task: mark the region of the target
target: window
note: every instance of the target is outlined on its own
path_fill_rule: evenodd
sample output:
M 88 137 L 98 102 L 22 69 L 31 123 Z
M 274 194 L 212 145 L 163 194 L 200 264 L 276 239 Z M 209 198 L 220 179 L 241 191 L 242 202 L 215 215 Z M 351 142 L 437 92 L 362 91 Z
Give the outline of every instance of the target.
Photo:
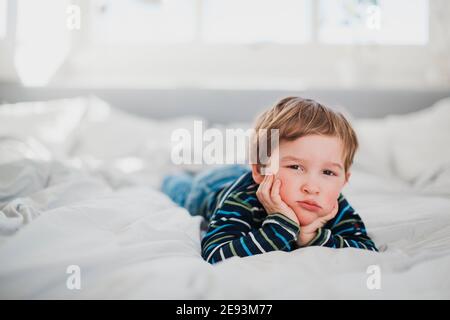
M 91 0 L 91 35 L 96 43 L 123 44 L 137 44 L 186 43 L 201 42 L 209 44 L 245 44 L 266 43 L 289 44 L 307 44 L 313 41 L 318 43 L 350 45 L 355 44 L 404 45 L 425 45 L 428 41 L 428 0 Z
M 311 37 L 311 0 L 207 0 L 203 1 L 202 14 L 202 39 L 208 43 L 306 43 Z
M 69 51 L 69 41 L 68 30 L 66 27 L 66 10 L 69 0 L 55 0 L 23 1 L 18 1 L 16 24 L 16 33 L 14 57 L 14 62 L 17 73 L 23 84 L 29 86 L 39 86 L 47 84 L 64 61 Z
M 119 44 L 180 43 L 190 42 L 194 40 L 196 6 L 195 6 L 196 0 L 95 0 L 91 2 L 92 4 L 92 35 L 95 42 L 114 44 Z
M 0 39 L 4 39 L 6 37 L 7 23 L 7 0 L 0 0 Z
M 428 0 L 344 0 L 340 1 L 332 0 L 319 0 L 319 41 L 324 43 L 333 44 L 372 44 L 395 45 L 425 45 L 428 41 Z
M 310 39 L 311 27 L 310 19 L 311 15 L 310 0 L 96 0 L 92 2 L 92 36 L 94 41 L 98 43 L 121 44 L 189 43 L 199 39 L 207 43 L 259 43 L 263 42 L 288 43 L 305 43 Z

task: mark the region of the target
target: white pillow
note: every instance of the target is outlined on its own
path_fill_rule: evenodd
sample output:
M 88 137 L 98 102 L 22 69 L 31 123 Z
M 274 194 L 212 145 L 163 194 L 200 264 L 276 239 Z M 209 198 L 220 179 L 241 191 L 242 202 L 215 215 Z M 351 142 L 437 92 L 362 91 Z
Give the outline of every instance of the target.
M 26 141 L 22 141 L 15 138 L 8 138 L 0 137 L 0 209 L 2 205 L 2 202 L 6 202 L 18 197 L 26 196 L 44 188 L 48 182 L 50 177 L 50 153 L 37 141 L 30 138 Z
M 392 116 L 388 119 L 391 133 L 391 139 L 395 170 L 402 179 L 409 182 L 414 183 L 421 179 L 423 175 L 430 175 L 430 171 L 439 174 L 439 171 L 450 164 L 450 97 L 437 102 L 432 107 L 413 113 L 402 116 Z
M 78 138 L 74 148 L 70 154 L 75 159 L 79 159 L 81 163 L 107 180 L 112 187 L 117 188 L 128 185 L 143 184 L 156 187 L 160 185 L 163 174 L 173 170 L 188 169 L 199 169 L 194 165 L 175 165 L 171 158 L 172 144 L 171 137 L 175 129 L 187 129 L 191 135 L 191 141 L 193 141 L 193 128 L 195 120 L 201 120 L 205 131 L 207 123 L 199 117 L 187 117 L 164 120 L 158 120 L 135 115 L 112 107 L 99 100 L 92 104 L 81 124 Z
M 75 139 L 77 129 L 81 119 L 87 110 L 88 98 L 73 98 L 71 99 L 66 99 L 36 102 L 25 102 L 21 103 L 0 105 L 0 136 L 17 138 L 23 140 L 33 138 L 39 141 L 56 157 L 64 157 L 71 148 Z
M 76 157 L 87 156 L 106 161 L 124 157 L 141 156 L 154 157 L 159 152 L 165 152 L 169 153 L 171 148 L 171 135 L 174 130 L 183 128 L 189 130 L 192 134 L 195 119 L 203 121 L 203 130 L 207 128 L 204 120 L 198 117 L 190 117 L 176 118 L 165 120 L 158 120 L 132 114 L 110 106 L 105 102 L 99 99 L 91 99 L 89 108 L 81 123 L 77 141 L 71 155 Z
M 432 106 L 417 112 L 401 115 L 391 115 L 381 119 L 361 119 L 356 121 L 355 127 L 360 143 L 360 149 L 355 158 L 355 166 L 383 176 L 397 177 L 411 184 L 424 183 L 425 177 L 447 166 L 450 162 L 450 97 L 436 103 Z
M 390 140 L 391 134 L 386 124 L 386 119 L 359 119 L 354 121 L 353 126 L 358 138 L 359 144 L 359 148 L 355 156 L 353 167 L 379 176 L 392 178 L 394 175 L 394 169 L 392 147 Z

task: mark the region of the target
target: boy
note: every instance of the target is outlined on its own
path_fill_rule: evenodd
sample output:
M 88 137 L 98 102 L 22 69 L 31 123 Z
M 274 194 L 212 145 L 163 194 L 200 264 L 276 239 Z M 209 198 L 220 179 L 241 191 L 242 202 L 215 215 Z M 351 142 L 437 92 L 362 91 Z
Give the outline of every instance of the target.
M 378 251 L 374 243 L 368 236 L 363 222 L 340 192 L 350 178 L 350 169 L 358 144 L 356 134 L 346 119 L 339 113 L 333 111 L 315 101 L 298 97 L 289 97 L 281 100 L 273 107 L 258 117 L 255 128 L 256 134 L 255 143 L 259 143 L 259 139 L 270 139 L 270 137 L 259 135 L 262 129 L 279 129 L 279 145 L 268 153 L 271 160 L 276 156 L 278 160 L 277 168 L 268 167 L 259 162 L 251 165 L 251 170 L 243 166 L 232 166 L 206 171 L 195 177 L 184 175 L 166 177 L 163 183 L 162 190 L 176 202 L 187 208 L 190 213 L 203 215 L 209 223 L 201 243 L 203 259 L 212 264 L 234 256 L 244 257 L 276 250 L 290 251 L 307 246 L 322 246 L 334 248 L 350 247 Z M 266 173 L 269 168 L 271 173 L 262 175 L 263 169 Z

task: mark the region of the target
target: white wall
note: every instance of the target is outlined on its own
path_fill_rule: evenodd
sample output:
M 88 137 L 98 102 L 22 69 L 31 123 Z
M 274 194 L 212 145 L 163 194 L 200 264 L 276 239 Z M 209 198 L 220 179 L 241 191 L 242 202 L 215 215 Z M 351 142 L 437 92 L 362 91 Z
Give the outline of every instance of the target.
M 7 28 L 8 32 L 5 39 L 0 39 L 0 81 L 15 82 L 19 81 L 15 71 L 13 58 L 14 48 L 15 28 L 16 30 L 14 19 L 7 18 Z M 8 1 L 7 8 L 7 17 L 11 17 L 16 15 L 17 4 L 16 1 Z
M 322 45 L 288 46 L 263 45 L 259 46 L 170 46 L 154 48 L 147 47 L 131 48 L 91 47 L 79 42 L 79 34 L 73 34 L 77 50 L 72 51 L 65 64 L 52 81 L 52 85 L 63 86 L 104 87 L 152 87 L 157 88 L 190 87 L 249 89 L 283 89 L 294 90 L 325 87 L 336 88 L 450 88 L 450 0 L 430 0 L 430 41 L 428 46 L 340 46 Z M 0 64 L 0 77 L 12 79 L 7 66 Z

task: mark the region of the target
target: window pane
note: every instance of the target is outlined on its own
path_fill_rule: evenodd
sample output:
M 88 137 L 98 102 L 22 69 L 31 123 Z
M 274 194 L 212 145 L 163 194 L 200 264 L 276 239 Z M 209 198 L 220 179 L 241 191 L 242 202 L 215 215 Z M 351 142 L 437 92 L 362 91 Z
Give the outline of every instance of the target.
M 394 45 L 425 45 L 428 41 L 428 0 L 344 0 L 340 1 L 332 0 L 320 0 L 319 5 L 319 41 L 326 43 L 345 44 L 369 44 L 367 43 Z
M 17 2 L 16 37 L 14 56 L 14 64 L 18 75 L 24 85 L 37 86 L 46 85 L 64 62 L 69 52 L 69 42 L 70 38 L 68 29 L 66 27 L 66 10 L 69 0 L 21 0 Z
M 95 42 L 112 43 L 132 44 L 153 43 L 179 43 L 192 41 L 194 38 L 195 24 L 195 0 L 93 0 L 92 21 L 93 38 Z
M 204 41 L 212 43 L 259 43 L 263 42 L 284 43 L 302 43 L 306 42 L 310 39 L 311 27 L 311 2 L 308 0 L 204 0 L 202 11 L 202 36 Z
M 37 86 L 46 85 L 62 64 L 67 56 L 69 51 L 69 31 L 66 27 L 66 10 L 69 0 L 21 0 L 17 2 L 16 37 L 14 56 L 14 64 L 19 77 L 24 85 Z
M 5 38 L 6 34 L 7 20 L 7 0 L 0 0 L 0 39 Z

